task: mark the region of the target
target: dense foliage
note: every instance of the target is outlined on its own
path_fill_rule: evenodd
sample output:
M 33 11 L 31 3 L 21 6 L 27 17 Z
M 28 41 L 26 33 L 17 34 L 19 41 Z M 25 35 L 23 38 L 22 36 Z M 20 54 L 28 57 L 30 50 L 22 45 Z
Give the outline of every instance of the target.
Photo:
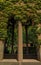
M 41 0 L 0 0 L 0 39 L 5 39 L 7 37 L 7 22 L 8 22 L 8 19 L 10 17 L 10 15 L 13 15 L 14 19 L 16 20 L 17 24 L 19 20 L 20 22 L 27 22 L 28 20 L 31 17 L 32 20 L 35 23 L 36 26 L 37 24 L 41 23 Z M 32 27 L 33 30 L 34 30 L 34 28 L 36 29 L 34 34 L 34 32 L 31 33 L 31 32 L 29 33 L 31 35 L 33 34 L 32 38 L 28 38 L 32 40 L 33 39 L 34 42 L 34 39 L 36 39 L 34 36 L 38 34 L 35 34 L 37 29 L 38 29 L 34 26 L 34 28 Z M 41 34 L 41 29 L 40 29 L 40 32 L 37 32 Z M 28 29 L 29 31 L 30 29 Z M 34 35 L 35 34 L 35 35 Z M 34 39 L 33 38 L 34 38 Z

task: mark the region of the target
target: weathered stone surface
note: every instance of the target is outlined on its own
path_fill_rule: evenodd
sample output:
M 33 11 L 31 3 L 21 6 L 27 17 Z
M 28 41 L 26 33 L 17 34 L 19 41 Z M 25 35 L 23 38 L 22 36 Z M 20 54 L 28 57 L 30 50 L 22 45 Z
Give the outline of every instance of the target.
M 41 44 L 40 46 L 40 62 L 41 60 Z
M 0 59 L 3 59 L 4 48 L 4 44 L 2 40 L 0 40 Z
M 40 60 L 40 52 L 39 51 L 40 47 L 38 45 L 37 48 L 37 59 Z
M 21 62 L 23 58 L 23 45 L 22 34 L 22 26 L 21 22 L 18 22 L 18 58 L 19 62 Z
M 38 60 L 40 60 L 41 62 L 41 45 L 37 47 L 37 56 Z
M 41 65 L 41 62 L 22 62 L 22 64 L 20 65 Z M 0 65 L 19 65 L 19 63 L 17 62 L 0 62 Z

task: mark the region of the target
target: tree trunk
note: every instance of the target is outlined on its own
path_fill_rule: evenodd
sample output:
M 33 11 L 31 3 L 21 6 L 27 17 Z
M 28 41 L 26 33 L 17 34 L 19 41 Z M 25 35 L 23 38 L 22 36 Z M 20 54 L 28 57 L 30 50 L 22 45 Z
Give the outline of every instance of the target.
M 12 44 L 12 49 L 11 54 L 15 53 L 14 52 L 13 46 L 14 44 L 14 25 L 12 25 L 12 42 L 11 46 Z
M 26 54 L 28 57 L 28 34 L 27 29 L 27 25 L 25 25 L 26 37 Z

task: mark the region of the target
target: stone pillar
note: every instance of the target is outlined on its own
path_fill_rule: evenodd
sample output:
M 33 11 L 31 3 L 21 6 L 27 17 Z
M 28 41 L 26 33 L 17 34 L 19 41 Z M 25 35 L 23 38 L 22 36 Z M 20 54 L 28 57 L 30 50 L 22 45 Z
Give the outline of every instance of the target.
M 4 51 L 4 44 L 2 40 L 0 40 L 0 60 L 3 59 Z
M 21 64 L 23 57 L 23 44 L 22 33 L 22 25 L 20 21 L 18 23 L 18 59 L 19 65 L 21 65 Z
M 41 44 L 40 46 L 40 62 L 41 60 Z
M 40 62 L 41 61 L 41 45 L 37 47 L 37 58 Z
M 40 60 L 40 52 L 39 51 L 40 47 L 41 46 L 37 45 L 37 59 Z
M 40 43 L 37 47 L 37 56 L 38 60 L 40 60 L 41 62 L 41 46 Z M 38 31 L 41 27 L 41 24 L 38 24 L 38 29 L 37 29 Z M 39 35 L 38 36 L 38 40 L 41 40 L 41 34 Z
M 38 51 L 38 58 L 41 62 L 41 45 L 39 43 L 39 47 L 37 53 Z M 38 40 L 41 40 L 41 33 L 38 37 Z

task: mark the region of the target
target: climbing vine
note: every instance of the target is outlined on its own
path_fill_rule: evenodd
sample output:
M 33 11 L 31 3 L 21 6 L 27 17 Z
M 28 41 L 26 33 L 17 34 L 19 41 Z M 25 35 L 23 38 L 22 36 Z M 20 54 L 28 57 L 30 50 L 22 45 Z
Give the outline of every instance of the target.
M 0 39 L 5 39 L 7 36 L 7 27 L 8 17 L 13 14 L 14 18 L 17 22 L 18 24 L 18 21 L 23 22 L 27 22 L 27 21 L 29 18 L 30 16 L 31 18 L 35 24 L 36 25 L 40 23 L 41 23 L 41 0 L 0 0 Z M 40 30 L 41 30 L 41 29 L 40 28 Z M 41 32 L 40 33 L 41 35 Z

